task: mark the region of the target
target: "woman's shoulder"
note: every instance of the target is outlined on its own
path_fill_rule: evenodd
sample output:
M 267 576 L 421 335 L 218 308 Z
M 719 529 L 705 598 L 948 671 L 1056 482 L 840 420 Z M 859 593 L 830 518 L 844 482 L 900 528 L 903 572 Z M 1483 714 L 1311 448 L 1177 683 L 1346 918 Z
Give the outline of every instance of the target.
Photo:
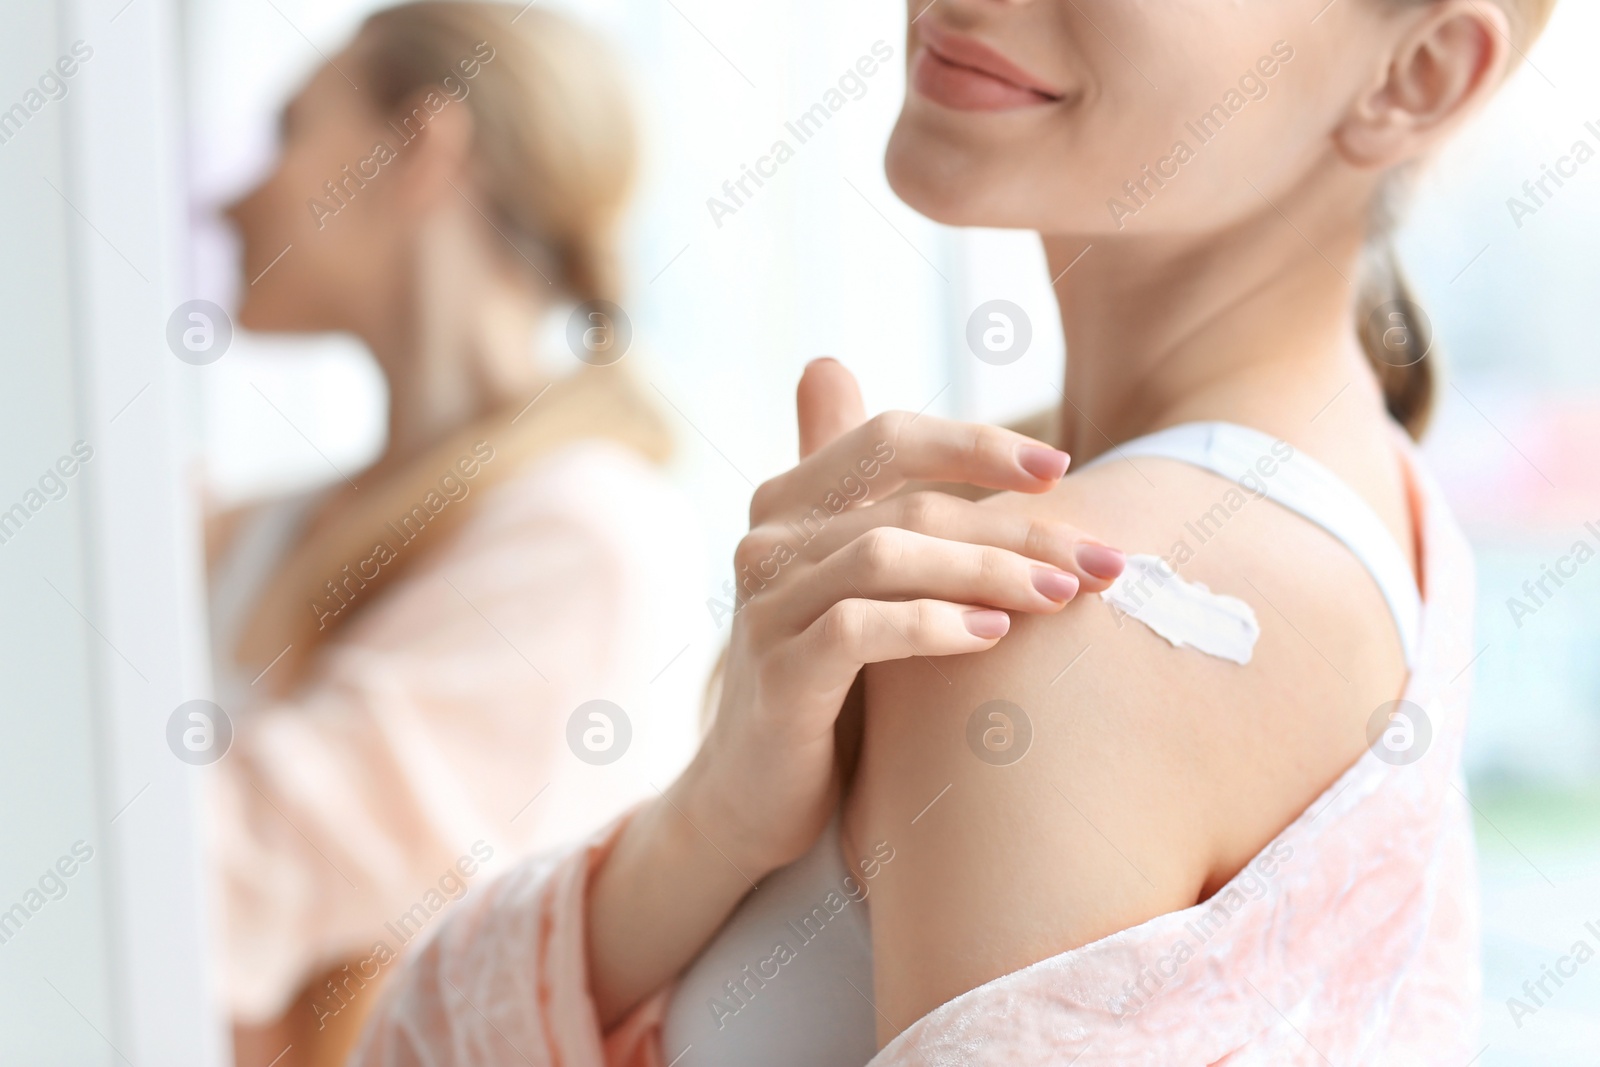
M 874 928 L 895 1006 L 909 1019 L 991 978 L 1195 902 L 1224 883 L 1361 754 L 1370 711 L 1398 694 L 1405 668 L 1385 601 L 1359 561 L 1332 536 L 1299 516 L 1220 477 L 1173 460 L 1129 456 L 1084 469 L 1046 496 L 993 496 L 986 505 L 1065 520 L 1133 553 L 1162 558 L 1180 583 L 1240 602 L 1260 628 L 1247 664 L 1173 643 L 1113 598 L 1083 595 L 1054 616 L 1015 616 L 1011 633 L 988 653 L 935 661 L 909 660 L 869 669 L 866 738 L 851 807 L 852 838 L 896 842 L 896 878 L 875 892 Z M 918 944 L 915 929 L 945 931 L 931 944 Z
M 480 508 L 479 528 L 486 530 L 533 521 L 546 521 L 555 516 L 604 532 L 628 533 L 651 516 L 674 524 L 692 512 L 683 495 L 658 464 L 624 444 L 601 437 L 577 439 L 524 462 L 486 489 Z
M 1213 855 L 1187 848 L 1208 864 L 1207 879 L 1232 873 L 1358 756 L 1365 742 L 1364 726 L 1374 707 L 1397 696 L 1407 675 L 1401 639 L 1385 596 L 1364 562 L 1327 529 L 1236 482 L 1172 459 L 1125 457 L 1087 469 L 1044 498 L 1008 496 L 991 504 L 1072 521 L 1140 559 L 1125 583 L 1100 596 L 1085 596 L 1056 615 L 1021 618 L 1006 642 L 961 668 L 992 687 L 1021 683 L 1040 693 L 1045 707 L 1096 700 L 1124 734 L 1155 748 L 1183 740 L 1174 769 L 1187 787 L 1183 807 L 1207 801 Z M 1167 594 L 1187 612 L 1209 612 L 1203 624 L 1144 608 Z M 1083 658 L 1064 676 L 1046 666 L 1061 649 Z M 1209 646 L 1196 639 L 1207 632 L 1220 636 Z
M 512 637 L 541 628 L 559 604 L 571 627 L 597 638 L 626 620 L 632 627 L 702 596 L 703 549 L 688 505 L 660 468 L 628 448 L 604 439 L 578 439 L 500 470 L 496 463 L 513 463 L 512 457 L 480 450 L 470 476 L 455 468 L 431 485 L 425 508 L 432 516 L 395 516 L 379 537 L 388 550 L 374 565 L 381 569 L 419 553 L 368 611 L 353 621 L 346 641 L 364 646 L 409 647 L 417 641 L 445 650 L 474 645 L 487 619 Z M 452 529 L 433 528 L 458 509 Z

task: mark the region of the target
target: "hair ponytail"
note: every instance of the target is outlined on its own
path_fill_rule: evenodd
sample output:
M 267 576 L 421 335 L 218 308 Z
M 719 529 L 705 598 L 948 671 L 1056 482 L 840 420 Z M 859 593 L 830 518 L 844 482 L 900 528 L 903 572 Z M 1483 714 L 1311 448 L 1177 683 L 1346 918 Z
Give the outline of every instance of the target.
M 560 250 L 560 259 L 563 265 L 563 286 L 573 301 L 580 304 L 595 301 L 619 302 L 623 297 L 622 268 L 614 236 L 608 230 L 577 235 L 568 240 Z
M 1391 239 L 1383 234 L 1368 255 L 1357 302 L 1358 337 L 1380 384 L 1388 413 L 1414 440 L 1420 439 L 1427 427 L 1436 398 L 1439 382 L 1431 326 L 1406 280 Z

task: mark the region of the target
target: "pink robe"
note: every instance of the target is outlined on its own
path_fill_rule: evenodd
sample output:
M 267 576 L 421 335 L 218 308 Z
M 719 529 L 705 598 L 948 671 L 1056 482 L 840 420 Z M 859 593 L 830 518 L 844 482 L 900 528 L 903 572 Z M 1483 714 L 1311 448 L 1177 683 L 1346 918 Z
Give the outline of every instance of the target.
M 1477 882 L 1470 810 L 1459 765 L 1471 677 L 1474 576 L 1471 554 L 1454 520 L 1410 450 L 1425 590 L 1419 655 L 1403 698 L 1424 709 L 1432 741 L 1416 762 L 1393 766 L 1369 750 L 1232 881 L 1205 903 L 1157 918 L 988 982 L 931 1011 L 881 1049 L 870 1065 L 1008 1065 L 1468 1063 L 1476 1054 L 1479 991 Z M 371 1023 L 353 1062 L 366 1067 L 533 1065 L 540 1067 L 663 1067 L 684 1050 L 660 1049 L 660 1019 L 670 991 L 660 992 L 604 1037 L 587 989 L 584 916 L 586 881 L 620 828 L 616 826 L 575 852 L 524 866 L 473 894 L 398 975 Z
M 569 443 L 486 490 L 464 526 L 398 579 L 324 649 L 320 669 L 294 697 L 250 706 L 248 672 L 227 706 L 237 726 L 231 749 L 207 773 L 206 820 L 211 839 L 216 965 L 233 1018 L 256 1023 L 277 1017 L 311 976 L 349 962 L 352 988 L 395 968 L 387 961 L 435 923 L 465 890 L 517 861 L 604 825 L 672 778 L 692 754 L 705 660 L 711 651 L 698 566 L 701 548 L 688 504 L 647 460 L 616 443 L 593 438 Z M 633 715 L 632 747 L 615 764 L 592 766 L 569 752 L 569 716 L 595 697 L 614 701 Z M 311 1003 L 318 1017 L 343 1011 L 350 988 L 326 988 Z M 269 576 L 276 559 L 269 554 L 256 564 Z

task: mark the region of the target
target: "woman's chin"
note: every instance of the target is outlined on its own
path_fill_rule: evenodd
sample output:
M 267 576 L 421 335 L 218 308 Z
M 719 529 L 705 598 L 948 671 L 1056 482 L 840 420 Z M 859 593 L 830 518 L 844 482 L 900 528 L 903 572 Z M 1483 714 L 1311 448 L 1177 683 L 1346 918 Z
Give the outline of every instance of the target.
M 974 183 L 964 178 L 970 169 L 960 159 L 961 153 L 939 143 L 922 131 L 908 130 L 903 120 L 892 132 L 885 154 L 885 170 L 888 184 L 897 197 L 917 212 L 936 222 L 954 226 L 983 224 L 970 220 L 973 204 Z
M 1049 176 L 1028 172 L 1004 153 L 956 142 L 940 131 L 921 128 L 902 117 L 890 137 L 885 156 L 885 169 L 889 186 L 904 203 L 931 220 L 947 226 L 1026 230 L 1053 233 L 1093 233 L 1103 230 L 1103 195 L 1089 191 L 1103 184 L 1065 164 Z
M 1032 215 L 1026 203 L 1005 203 L 1007 197 L 987 161 L 926 131 L 907 129 L 902 121 L 891 136 L 885 155 L 886 178 L 893 192 L 912 209 L 934 221 L 948 226 L 1030 228 Z

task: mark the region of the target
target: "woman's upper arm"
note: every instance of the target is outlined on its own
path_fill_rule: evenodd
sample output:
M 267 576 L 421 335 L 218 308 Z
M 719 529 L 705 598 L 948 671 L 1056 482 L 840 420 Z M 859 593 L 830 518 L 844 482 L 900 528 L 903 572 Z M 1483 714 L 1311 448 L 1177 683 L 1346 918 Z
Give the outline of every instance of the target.
M 1114 681 L 1128 670 L 1129 649 L 1098 597 L 1082 596 L 1054 616 L 1013 617 L 1011 632 L 994 648 L 981 654 L 935 660 L 915 658 L 868 668 L 863 750 L 846 811 L 846 847 L 861 850 L 868 842 L 888 841 L 896 857 L 878 877 L 869 900 L 880 1044 L 940 1004 L 995 978 L 1163 911 L 1186 890 L 1169 850 L 1153 848 L 1146 826 L 1168 822 L 1150 810 L 1157 798 L 1144 784 L 1175 768 L 1162 737 L 1146 737 L 1137 695 Z
M 846 825 L 850 843 L 886 841 L 896 850 L 870 896 L 875 975 L 882 1041 L 961 992 L 1035 962 L 1193 902 L 1211 855 L 1204 822 L 1187 785 L 1195 739 L 1172 718 L 1191 719 L 1190 713 L 1152 696 L 1160 665 L 1151 663 L 1142 642 L 1119 641 L 1115 621 L 1096 597 L 1052 617 L 1014 620 L 1012 633 L 992 652 L 951 660 L 909 660 L 868 671 L 868 729 Z
M 863 751 L 846 811 L 846 840 L 857 849 L 883 839 L 896 849 L 869 898 L 882 1040 L 930 1010 L 994 978 L 1193 903 L 1261 849 L 1361 753 L 1367 716 L 1395 688 L 1395 650 L 1382 628 L 1359 625 L 1386 610 L 1358 563 L 1322 532 L 1287 512 L 1264 504 L 1238 516 L 1179 570 L 1182 576 L 1251 603 L 1262 628 L 1254 659 L 1246 667 L 1170 644 L 1092 595 L 1081 596 L 1055 616 L 1014 616 L 1011 633 L 987 653 L 944 659 L 912 659 L 868 668 Z M 1050 509 L 1130 549 L 1165 554 L 1186 532 L 1183 517 L 1204 514 L 1224 483 L 1199 472 L 1153 461 L 1140 466 L 1156 485 L 1114 469 L 1085 473 L 1039 503 L 997 499 L 994 506 Z

